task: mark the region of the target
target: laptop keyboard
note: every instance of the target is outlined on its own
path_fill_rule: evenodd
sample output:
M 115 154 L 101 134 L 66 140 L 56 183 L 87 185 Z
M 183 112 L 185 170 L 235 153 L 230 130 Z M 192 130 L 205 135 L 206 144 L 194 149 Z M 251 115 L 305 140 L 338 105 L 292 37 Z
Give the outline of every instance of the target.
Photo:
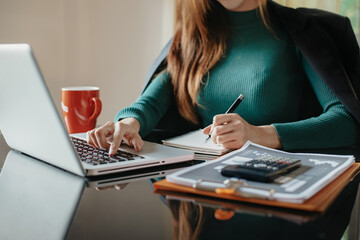
M 71 138 L 73 144 L 81 159 L 81 161 L 87 163 L 91 165 L 101 165 L 121 162 L 126 161 L 130 161 L 138 159 L 143 159 L 144 157 L 142 156 L 123 151 L 119 150 L 118 150 L 116 154 L 112 156 L 109 156 L 108 151 L 109 150 L 103 149 L 97 149 L 88 144 L 85 140 L 80 139 L 72 137 Z

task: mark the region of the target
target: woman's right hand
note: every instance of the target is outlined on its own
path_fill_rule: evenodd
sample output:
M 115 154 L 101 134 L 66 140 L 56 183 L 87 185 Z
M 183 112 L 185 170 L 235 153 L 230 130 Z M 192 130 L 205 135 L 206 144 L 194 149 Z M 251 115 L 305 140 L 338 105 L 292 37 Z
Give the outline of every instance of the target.
M 133 146 L 135 150 L 139 152 L 141 149 L 144 143 L 142 139 L 139 134 L 140 125 L 137 119 L 133 118 L 126 118 L 116 122 L 108 122 L 104 125 L 100 127 L 94 129 L 87 132 L 87 142 L 91 145 L 97 148 L 104 148 L 109 149 L 109 155 L 114 155 L 117 151 L 122 142 L 123 142 L 129 146 Z

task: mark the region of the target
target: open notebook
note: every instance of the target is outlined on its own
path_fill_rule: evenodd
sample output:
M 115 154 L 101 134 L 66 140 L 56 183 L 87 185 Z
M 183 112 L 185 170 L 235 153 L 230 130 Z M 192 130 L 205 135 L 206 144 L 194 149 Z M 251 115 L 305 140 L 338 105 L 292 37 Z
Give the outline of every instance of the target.
M 202 133 L 202 129 L 197 130 L 173 138 L 162 140 L 163 144 L 170 146 L 190 150 L 195 152 L 195 160 L 211 160 L 232 150 L 226 149 L 218 144 L 213 143 L 211 140 L 207 141 L 206 140 L 208 136 Z

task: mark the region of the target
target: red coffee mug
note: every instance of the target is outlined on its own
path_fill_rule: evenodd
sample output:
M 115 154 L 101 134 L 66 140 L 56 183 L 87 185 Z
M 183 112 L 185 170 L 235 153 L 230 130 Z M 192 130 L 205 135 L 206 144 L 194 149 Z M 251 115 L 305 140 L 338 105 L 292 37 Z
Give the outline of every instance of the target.
M 61 89 L 61 106 L 63 111 L 63 115 L 66 126 L 70 134 L 75 133 L 87 132 L 88 131 L 95 128 L 96 124 L 96 120 L 100 113 L 102 108 L 102 104 L 99 98 L 99 93 L 100 91 L 98 87 L 67 87 Z

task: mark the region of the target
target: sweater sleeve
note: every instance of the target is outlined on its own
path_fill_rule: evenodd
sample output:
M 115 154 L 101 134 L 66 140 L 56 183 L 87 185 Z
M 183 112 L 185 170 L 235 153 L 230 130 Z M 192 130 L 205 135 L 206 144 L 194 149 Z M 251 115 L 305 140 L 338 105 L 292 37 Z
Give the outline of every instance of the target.
M 283 147 L 286 150 L 296 149 L 323 148 L 330 148 L 352 146 L 356 144 L 356 139 L 358 139 L 360 130 L 357 123 L 328 87 L 325 84 L 306 60 L 302 56 L 302 62 L 307 76 L 319 102 L 323 109 L 323 113 L 318 116 L 299 121 L 287 123 L 281 123 L 273 124 L 277 132 Z
M 115 117 L 114 121 L 118 121 L 122 119 L 131 117 L 135 118 L 139 121 L 140 125 L 140 130 L 139 134 L 143 137 L 150 133 L 167 110 L 174 100 L 172 84 L 171 79 L 168 73 L 164 72 L 156 77 L 146 89 L 142 95 L 130 106 L 119 111 Z

